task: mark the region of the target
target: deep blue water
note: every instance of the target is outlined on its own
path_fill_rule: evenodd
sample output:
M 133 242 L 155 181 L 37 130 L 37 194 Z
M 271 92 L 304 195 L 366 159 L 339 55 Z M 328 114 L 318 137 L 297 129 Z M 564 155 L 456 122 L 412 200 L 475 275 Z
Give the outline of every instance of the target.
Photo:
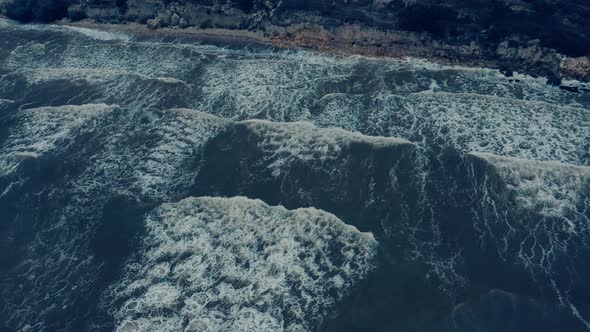
M 527 76 L 505 77 L 495 70 L 447 67 L 416 60 L 387 60 L 321 55 L 313 53 L 205 45 L 189 40 L 159 40 L 101 31 L 55 26 L 20 25 L 0 20 L 0 331 L 575 331 L 590 331 L 590 155 L 590 95 L 564 91 Z

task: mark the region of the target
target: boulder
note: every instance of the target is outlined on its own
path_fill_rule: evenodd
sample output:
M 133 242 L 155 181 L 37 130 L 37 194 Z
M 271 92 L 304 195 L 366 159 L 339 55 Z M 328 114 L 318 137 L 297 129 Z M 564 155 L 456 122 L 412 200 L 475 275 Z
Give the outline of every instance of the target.
M 575 78 L 582 80 L 590 80 L 590 58 L 586 56 L 584 57 L 570 58 L 566 58 L 561 61 L 560 65 L 560 69 L 565 73 Z
M 147 21 L 147 25 L 149 29 L 157 29 L 162 27 L 162 23 L 160 18 L 158 17 L 153 19 L 148 19 Z
M 127 8 L 125 14 L 125 18 L 129 21 L 133 21 L 141 23 L 146 23 L 148 19 L 154 18 L 159 9 L 163 7 L 164 3 L 160 0 L 127 0 L 126 4 Z
M 170 20 L 170 25 L 174 26 L 178 26 L 180 23 L 180 17 L 177 13 L 173 13 Z

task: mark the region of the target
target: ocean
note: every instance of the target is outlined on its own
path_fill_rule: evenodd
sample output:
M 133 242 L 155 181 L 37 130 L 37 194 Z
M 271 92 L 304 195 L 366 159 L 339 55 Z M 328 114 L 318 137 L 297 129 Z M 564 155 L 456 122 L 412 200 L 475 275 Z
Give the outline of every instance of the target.
M 56 25 L 24 25 L 0 19 L 0 331 L 568 331 L 590 331 L 590 119 L 590 95 L 547 85 L 545 79 L 516 74 L 508 78 L 497 70 L 441 65 L 414 59 L 386 59 L 330 55 L 243 45 L 211 45 L 184 38 L 160 38 Z

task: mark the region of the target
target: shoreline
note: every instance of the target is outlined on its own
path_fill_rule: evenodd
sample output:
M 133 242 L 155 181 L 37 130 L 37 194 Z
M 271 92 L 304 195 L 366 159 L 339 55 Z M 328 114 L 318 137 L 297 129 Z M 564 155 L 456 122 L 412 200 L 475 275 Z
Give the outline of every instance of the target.
M 179 28 L 164 27 L 151 30 L 147 25 L 133 22 L 117 23 L 101 23 L 88 20 L 83 20 L 78 22 L 66 21 L 60 21 L 53 24 L 75 27 L 93 29 L 111 32 L 125 32 L 144 37 L 179 37 L 218 44 L 229 43 L 236 45 L 253 45 L 263 47 L 273 47 L 278 49 L 315 51 L 319 53 L 348 56 L 356 55 L 382 59 L 395 59 L 414 58 L 433 62 L 440 65 L 457 66 L 492 69 L 500 69 L 493 66 L 494 61 L 481 58 L 467 59 L 460 59 L 437 56 L 436 51 L 423 46 L 414 46 L 401 43 L 388 49 L 382 47 L 334 41 L 335 42 L 327 42 L 322 38 L 315 38 L 311 36 L 297 36 L 290 38 L 283 36 L 268 36 L 266 32 L 217 28 L 197 28 L 193 27 Z M 428 57 L 430 50 L 432 54 Z
M 128 33 L 141 37 L 185 38 L 221 46 L 227 44 L 243 46 L 266 47 L 287 50 L 303 50 L 334 55 L 349 56 L 356 55 L 379 59 L 414 59 L 423 60 L 444 66 L 455 66 L 498 70 L 507 77 L 511 77 L 515 74 L 522 74 L 535 78 L 547 79 L 547 83 L 572 92 L 583 93 L 590 93 L 590 83 L 563 70 L 563 62 L 573 58 L 562 57 L 559 70 L 559 77 L 555 76 L 554 68 L 548 68 L 539 63 L 533 64 L 491 57 L 483 55 L 472 45 L 472 52 L 466 52 L 465 48 L 435 43 L 413 44 L 406 39 L 392 34 L 391 39 L 396 41 L 385 46 L 372 42 L 358 43 L 355 38 L 334 38 L 333 34 L 314 26 L 301 26 L 294 33 L 290 30 L 280 31 L 255 31 L 219 28 L 173 27 L 160 27 L 154 30 L 147 25 L 133 22 L 117 23 L 102 23 L 87 19 L 79 21 L 62 20 L 52 23 L 57 25 L 93 29 L 110 32 L 121 32 Z M 351 25 L 344 28 L 359 31 L 361 27 Z M 10 19 L 0 14 L 1 19 Z
M 495 69 L 510 77 L 517 73 L 545 79 L 550 85 L 563 87 L 573 92 L 590 91 L 590 21 L 583 18 L 590 17 L 590 5 L 562 0 L 546 0 L 543 5 L 536 2 L 520 1 L 500 1 L 495 6 L 483 0 L 468 2 L 453 0 L 442 2 L 431 0 L 379 0 L 355 1 L 339 0 L 295 1 L 273 0 L 208 1 L 172 0 L 72 0 L 61 6 L 38 6 L 34 1 L 0 0 L 0 13 L 22 22 L 43 22 L 106 30 L 118 30 L 146 36 L 179 37 L 203 41 L 215 44 L 256 45 L 285 49 L 309 50 L 328 54 L 355 55 L 379 58 L 408 58 L 420 59 L 444 65 Z M 42 0 L 52 3 L 58 0 Z M 575 79 L 583 84 L 572 83 Z
M 199 29 L 190 27 L 181 29 L 169 28 L 150 29 L 145 25 L 131 22 L 122 24 L 100 23 L 83 20 L 78 22 L 62 21 L 53 23 L 57 25 L 100 30 L 110 32 L 119 32 L 130 33 L 142 37 L 180 37 L 184 38 L 222 43 L 224 42 L 240 44 L 258 44 L 262 46 L 272 46 L 265 38 L 258 33 L 249 31 L 239 30 L 234 31 L 226 29 Z
M 245 46 L 252 45 L 256 47 L 268 47 L 287 50 L 303 50 L 335 55 L 350 56 L 357 55 L 380 59 L 401 59 L 412 58 L 428 61 L 445 66 L 457 66 L 498 70 L 509 78 L 516 74 L 523 74 L 536 78 L 542 78 L 547 79 L 547 83 L 573 92 L 590 92 L 590 84 L 579 78 L 569 74 L 563 70 L 559 70 L 560 77 L 556 78 L 550 70 L 539 63 L 537 68 L 534 65 L 487 57 L 475 52 L 468 55 L 464 54 L 464 48 L 446 45 L 433 46 L 423 45 L 413 45 L 402 39 L 385 47 L 381 45 L 361 44 L 357 43 L 353 40 L 338 40 L 322 31 L 312 34 L 318 27 L 304 27 L 296 34 L 217 28 L 204 28 L 188 27 L 184 28 L 170 27 L 162 27 L 155 29 L 150 29 L 147 25 L 133 22 L 119 23 L 101 23 L 89 20 L 83 20 L 78 22 L 66 21 L 55 22 L 56 24 L 74 27 L 87 28 L 113 32 L 125 32 L 144 37 L 165 37 L 173 38 L 178 37 L 207 42 L 217 45 L 229 44 Z M 572 59 L 564 56 L 562 62 Z

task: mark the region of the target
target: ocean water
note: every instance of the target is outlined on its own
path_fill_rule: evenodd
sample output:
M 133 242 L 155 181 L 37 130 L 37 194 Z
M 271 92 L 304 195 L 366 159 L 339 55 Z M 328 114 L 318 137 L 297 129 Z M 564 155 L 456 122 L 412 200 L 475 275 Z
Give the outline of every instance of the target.
M 509 78 L 494 70 L 443 66 L 413 59 L 393 60 L 335 56 L 299 51 L 284 51 L 241 45 L 205 45 L 189 39 L 166 40 L 64 26 L 22 25 L 0 19 L 0 331 L 568 331 L 590 331 L 590 95 L 549 87 L 544 79 L 517 75 Z

